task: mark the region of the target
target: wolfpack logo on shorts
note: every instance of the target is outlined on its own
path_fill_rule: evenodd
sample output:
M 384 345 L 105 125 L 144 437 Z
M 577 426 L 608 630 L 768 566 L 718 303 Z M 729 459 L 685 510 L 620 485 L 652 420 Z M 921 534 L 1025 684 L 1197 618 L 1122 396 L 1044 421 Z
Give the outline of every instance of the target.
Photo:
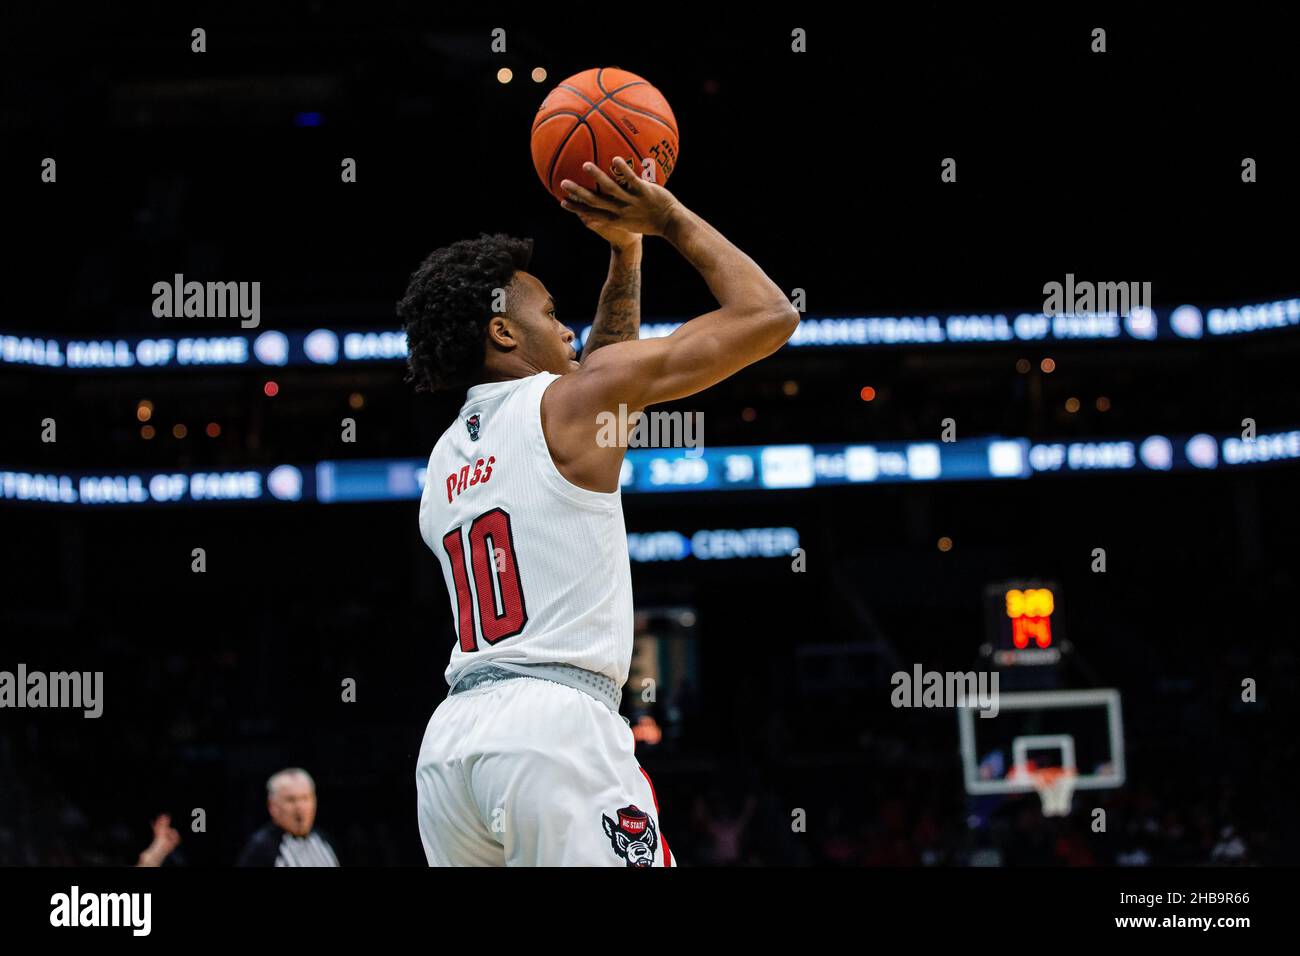
M 471 439 L 475 441 L 479 440 L 480 420 L 480 415 L 476 413 L 468 417 L 465 421 L 466 426 Z
M 616 854 L 625 859 L 628 867 L 653 867 L 658 838 L 654 822 L 648 815 L 633 804 L 617 810 L 618 823 L 602 813 L 602 824 Z

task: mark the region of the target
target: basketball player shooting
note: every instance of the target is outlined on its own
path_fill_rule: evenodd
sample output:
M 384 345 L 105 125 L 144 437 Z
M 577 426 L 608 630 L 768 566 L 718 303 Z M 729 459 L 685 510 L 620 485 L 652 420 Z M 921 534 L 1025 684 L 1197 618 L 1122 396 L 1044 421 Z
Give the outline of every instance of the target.
M 580 358 L 544 284 L 527 270 L 533 242 L 500 235 L 462 241 L 434 251 L 416 271 L 398 308 L 408 339 L 410 380 L 421 390 L 467 389 L 463 407 L 431 452 L 419 515 L 421 534 L 440 561 L 458 637 L 445 676 L 451 690 L 428 722 L 417 764 L 419 829 L 429 865 L 670 866 L 674 861 L 661 828 L 653 787 L 634 756 L 634 735 L 618 710 L 633 650 L 633 599 L 619 478 L 626 448 L 601 441 L 600 413 L 626 414 L 698 393 L 781 348 L 798 325 L 798 312 L 756 263 L 660 185 L 640 178 L 627 162 L 615 158 L 610 174 L 590 163 L 582 165 L 597 190 L 563 179 L 564 207 L 611 244 L 610 266 L 596 318 Z M 719 306 L 662 338 L 638 340 L 642 236 L 664 237 L 703 277 Z

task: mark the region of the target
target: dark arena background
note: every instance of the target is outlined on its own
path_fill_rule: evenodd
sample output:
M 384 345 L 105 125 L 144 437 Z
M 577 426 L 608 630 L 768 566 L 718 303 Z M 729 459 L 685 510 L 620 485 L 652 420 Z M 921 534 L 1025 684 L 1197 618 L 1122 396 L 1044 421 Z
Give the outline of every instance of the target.
M 532 114 L 555 83 L 590 66 L 619 66 L 648 78 L 671 102 L 682 136 L 669 190 L 754 258 L 801 305 L 802 323 L 786 348 L 720 385 L 660 410 L 702 414 L 704 449 L 633 448 L 622 481 L 637 611 L 638 644 L 623 704 L 658 792 L 663 827 L 682 866 L 1241 866 L 1294 863 L 1300 440 L 1300 273 L 1295 258 L 1294 45 L 1261 19 L 1226 22 L 1183 9 L 1143 22 L 1101 9 L 1048 16 L 921 6 L 879 14 L 584 11 L 577 22 L 404 6 L 312 4 L 241 14 L 6 12 L 0 121 L 6 283 L 0 315 L 0 670 L 103 672 L 102 710 L 0 709 L 0 865 L 132 866 L 165 812 L 182 838 L 167 867 L 228 868 L 265 816 L 266 777 L 300 765 L 316 778 L 319 816 L 343 866 L 424 866 L 415 813 L 414 763 L 455 636 L 441 575 L 415 524 L 424 463 L 462 397 L 416 395 L 403 380 L 405 344 L 393 305 L 430 249 L 488 230 L 535 238 L 533 267 L 579 335 L 590 325 L 608 261 L 607 245 L 561 209 L 536 178 L 527 147 Z M 1107 691 L 1117 707 L 1058 721 L 1056 707 L 980 719 L 964 761 L 961 714 L 896 688 L 926 672 L 997 674 L 1004 695 Z M 714 308 L 704 283 L 664 239 L 644 240 L 643 336 Z M 188 280 L 261 283 L 261 321 L 154 317 L 153 283 Z M 1064 762 L 1066 734 L 1080 773 L 1112 784 L 1074 792 L 1066 815 L 1046 815 L 1026 776 L 1012 792 L 980 792 L 979 782 L 1014 783 L 1017 745 L 1040 750 L 1028 769 Z M 1122 309 L 1046 311 L 1051 282 L 1151 290 Z

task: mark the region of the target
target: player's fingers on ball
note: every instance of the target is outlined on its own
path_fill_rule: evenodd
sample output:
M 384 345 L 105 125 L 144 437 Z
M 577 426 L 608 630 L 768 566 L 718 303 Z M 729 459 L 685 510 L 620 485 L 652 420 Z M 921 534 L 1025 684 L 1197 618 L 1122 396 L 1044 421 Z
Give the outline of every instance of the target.
M 645 183 L 645 179 L 641 179 L 641 170 L 633 160 L 625 159 L 620 156 L 619 158 L 627 170 L 623 183 L 623 189 L 634 196 L 640 196 L 642 192 L 641 188 Z
M 637 168 L 632 161 L 622 157 L 616 157 L 614 161 L 616 173 L 622 186 L 627 192 L 636 194 L 642 182 Z
M 598 195 L 570 180 L 563 180 L 561 185 L 573 200 L 578 201 L 593 208 L 601 208 L 616 212 L 624 205 L 611 198 Z
M 592 163 L 584 163 L 584 167 L 596 180 L 601 192 L 607 196 L 615 198 L 627 195 L 627 190 L 616 182 L 611 176 Z

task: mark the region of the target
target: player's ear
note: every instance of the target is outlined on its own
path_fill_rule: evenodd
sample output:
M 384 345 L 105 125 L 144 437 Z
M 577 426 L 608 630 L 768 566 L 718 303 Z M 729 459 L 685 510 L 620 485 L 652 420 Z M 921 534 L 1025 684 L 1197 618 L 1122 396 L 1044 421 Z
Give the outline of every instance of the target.
M 496 348 L 507 351 L 516 347 L 519 343 L 509 319 L 503 315 L 493 315 L 489 320 L 487 331 L 488 342 Z

